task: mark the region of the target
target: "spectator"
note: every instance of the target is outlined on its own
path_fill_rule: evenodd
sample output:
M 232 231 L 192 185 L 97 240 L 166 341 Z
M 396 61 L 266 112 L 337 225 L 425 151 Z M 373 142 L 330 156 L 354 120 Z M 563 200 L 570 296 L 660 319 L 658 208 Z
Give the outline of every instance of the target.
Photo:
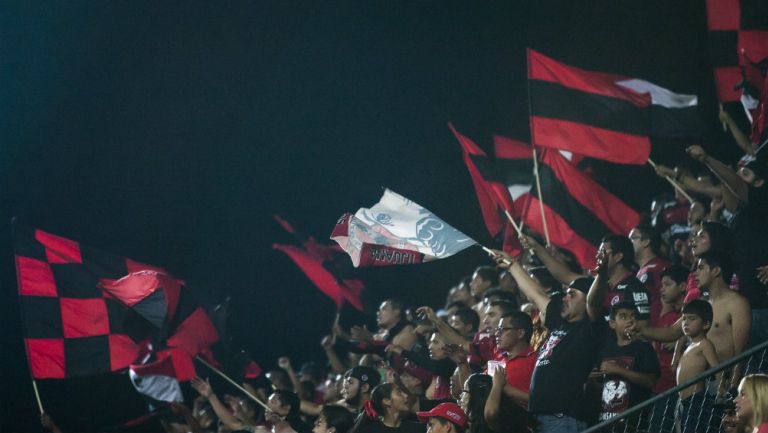
M 500 354 L 500 361 L 506 374 L 506 384 L 502 390 L 505 395 L 522 407 L 527 409 L 528 406 L 531 378 L 536 361 L 535 351 L 530 345 L 532 330 L 532 323 L 529 316 L 519 310 L 503 316 L 496 330 L 497 347 Z
M 608 337 L 606 344 L 600 352 L 600 361 L 599 368 L 594 374 L 602 379 L 602 403 L 599 420 L 603 421 L 612 418 L 631 407 L 651 397 L 653 388 L 659 375 L 659 364 L 652 346 L 647 342 L 631 338 L 630 330 L 634 326 L 636 310 L 634 304 L 628 301 L 622 301 L 611 306 L 609 325 L 613 331 L 615 338 Z M 643 430 L 647 429 L 647 419 L 643 414 L 639 418 L 634 416 L 621 421 L 625 427 Z
M 408 397 L 401 389 L 392 383 L 383 383 L 374 388 L 371 394 L 371 399 L 365 405 L 365 410 L 361 413 L 350 433 L 424 433 L 425 429 L 422 424 L 404 420 L 405 416 L 409 413 Z
M 744 377 L 741 381 L 738 388 L 738 394 L 734 402 L 736 407 L 737 415 L 747 426 L 746 431 L 754 433 L 768 433 L 768 375 L 762 374 L 752 374 Z
M 380 383 L 381 377 L 378 371 L 372 367 L 364 366 L 355 366 L 345 374 L 340 396 L 344 399 L 338 403 L 356 413 L 361 410 L 365 401 L 369 400 L 372 389 Z
M 494 251 L 495 258 L 500 265 L 508 267 L 523 292 L 545 315 L 545 325 L 550 331 L 550 337 L 539 352 L 531 383 L 529 407 L 539 423 L 541 431 L 579 431 L 585 428 L 583 386 L 595 362 L 598 350 L 605 337 L 605 322 L 602 317 L 601 308 L 604 286 L 600 281 L 607 278 L 607 261 L 603 255 L 598 257 L 598 276 L 587 293 L 570 286 L 564 297 L 550 298 L 539 284 L 533 280 L 517 261 L 506 253 Z
M 337 405 L 328 405 L 323 407 L 322 411 L 316 420 L 311 433 L 348 433 L 354 423 L 354 415 L 345 408 Z
M 428 424 L 426 433 L 463 433 L 467 425 L 466 413 L 455 403 L 441 403 L 431 410 L 427 412 L 417 412 L 417 416 L 420 421 Z
M 654 325 L 658 323 L 661 314 L 662 304 L 660 297 L 661 281 L 661 272 L 670 265 L 669 261 L 661 257 L 661 238 L 658 232 L 650 226 L 640 225 L 632 229 L 629 234 L 629 238 L 632 244 L 635 263 L 639 268 L 636 274 L 637 279 L 644 284 L 650 299 L 650 323 Z

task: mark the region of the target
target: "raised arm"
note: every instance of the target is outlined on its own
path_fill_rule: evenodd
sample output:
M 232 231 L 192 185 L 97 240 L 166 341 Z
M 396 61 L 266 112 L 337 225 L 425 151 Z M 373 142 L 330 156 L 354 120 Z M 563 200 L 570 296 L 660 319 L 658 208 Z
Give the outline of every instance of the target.
M 468 340 L 444 321 L 437 316 L 432 308 L 427 306 L 424 306 L 417 309 L 416 311 L 419 316 L 427 319 L 434 325 L 437 331 L 447 344 L 452 344 L 457 345 L 468 351 L 470 341 Z
M 539 283 L 529 276 L 515 258 L 502 251 L 494 250 L 494 258 L 499 266 L 508 267 L 510 273 L 517 283 L 519 287 L 524 294 L 540 311 L 545 312 L 550 299 L 543 288 Z
M 542 245 L 535 241 L 532 237 L 525 235 L 521 235 L 519 239 L 522 245 L 527 249 L 531 251 L 537 256 L 552 275 L 559 281 L 564 284 L 568 284 L 575 279 L 584 276 L 574 272 L 566 265 L 557 259 Z
M 237 419 L 219 399 L 213 391 L 208 379 L 204 380 L 198 377 L 190 382 L 192 387 L 202 396 L 208 400 L 217 416 L 227 428 L 234 430 L 241 429 L 244 425 L 241 421 Z
M 338 356 L 333 348 L 334 344 L 334 340 L 333 336 L 329 335 L 324 337 L 321 341 L 321 345 L 329 362 L 332 371 L 336 374 L 344 374 L 346 370 L 344 364 Z
M 711 157 L 698 145 L 694 145 L 687 148 L 686 151 L 692 158 L 700 162 L 708 167 L 724 185 L 723 191 L 723 195 L 726 208 L 730 211 L 736 211 L 740 202 L 747 202 L 747 198 L 748 186 L 736 173 L 733 169 L 725 164 Z

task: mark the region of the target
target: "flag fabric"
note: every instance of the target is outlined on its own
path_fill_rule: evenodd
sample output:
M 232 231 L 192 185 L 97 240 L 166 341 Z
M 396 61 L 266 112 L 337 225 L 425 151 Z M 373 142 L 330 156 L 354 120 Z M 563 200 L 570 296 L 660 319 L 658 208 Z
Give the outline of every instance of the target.
M 513 214 L 517 219 L 521 214 L 525 203 L 520 203 L 520 197 L 526 197 L 530 191 L 533 181 L 533 155 L 532 148 L 526 143 L 501 136 L 493 136 L 494 146 L 495 164 L 498 175 L 502 179 L 515 203 L 515 211 Z
M 514 213 L 514 203 L 510 192 L 495 171 L 494 164 L 481 148 L 467 137 L 461 134 L 449 122 L 449 127 L 461 145 L 463 158 L 469 172 L 477 195 L 484 221 L 490 235 L 495 238 L 509 223 L 504 212 Z
M 207 315 L 189 290 L 184 290 L 182 281 L 168 275 L 164 269 L 99 250 L 69 239 L 14 223 L 14 247 L 25 344 L 32 376 L 36 378 L 66 378 L 92 375 L 123 370 L 147 354 L 151 343 L 159 350 L 174 348 L 184 350 L 189 357 L 205 352 L 219 337 Z
M 680 95 L 643 80 L 607 73 L 587 71 L 564 64 L 529 49 L 528 54 L 528 75 L 532 145 L 553 148 L 618 163 L 635 164 L 645 164 L 650 154 L 650 136 L 675 137 L 688 136 L 699 137 L 704 135 L 705 129 L 697 114 L 697 98 L 692 95 Z
M 130 365 L 129 378 L 137 391 L 151 399 L 154 404 L 158 402 L 184 402 L 179 382 L 191 380 L 197 376 L 192 358 L 184 351 L 180 349 L 167 349 L 147 356 L 143 363 Z
M 603 236 L 610 233 L 626 235 L 639 221 L 639 214 L 582 172 L 577 169 L 558 153 L 546 148 L 541 154 L 541 162 L 539 166 L 541 193 L 534 187 L 529 203 L 522 218 L 528 226 L 540 233 L 544 232 L 539 203 L 541 197 L 551 242 L 557 246 L 570 250 L 577 258 L 582 267 L 587 268 L 594 266 L 595 254 Z
M 103 279 L 116 280 L 129 273 L 158 269 L 148 265 L 98 250 L 71 240 L 14 223 L 14 248 L 24 341 L 31 373 L 34 378 L 64 378 L 94 375 L 125 369 L 141 355 L 148 339 L 154 331 L 152 324 L 135 311 L 127 307 L 98 286 Z
M 322 259 L 300 247 L 291 245 L 273 244 L 274 248 L 286 254 L 322 292 L 332 299 L 338 308 L 341 308 L 345 300 L 355 308 L 362 311 L 363 307 L 360 297 L 362 287 L 353 284 L 353 287 L 349 287 L 343 282 L 338 280 L 334 274 L 324 267 Z
M 732 103 L 740 101 L 742 93 L 737 87 L 738 83 L 742 81 L 742 69 L 744 65 L 741 61 L 740 55 L 745 54 L 754 61 L 758 62 L 768 56 L 768 23 L 757 5 L 761 0 L 706 0 L 709 54 L 712 65 L 718 99 L 722 103 Z
M 345 301 L 359 311 L 363 311 L 363 304 L 361 298 L 364 287 L 362 280 L 349 276 L 350 265 L 341 258 L 346 253 L 336 244 L 327 245 L 319 242 L 312 236 L 307 236 L 301 233 L 285 220 L 275 214 L 274 219 L 289 233 L 293 235 L 302 246 L 273 244 L 273 247 L 287 254 L 294 262 L 321 291 L 332 299 L 340 310 Z
M 420 263 L 426 261 L 445 258 L 478 243 L 446 223 L 427 209 L 402 196 L 387 189 L 379 202 L 370 208 L 361 208 L 354 215 L 345 214 L 338 220 L 331 236 L 351 258 L 354 266 L 370 266 Z

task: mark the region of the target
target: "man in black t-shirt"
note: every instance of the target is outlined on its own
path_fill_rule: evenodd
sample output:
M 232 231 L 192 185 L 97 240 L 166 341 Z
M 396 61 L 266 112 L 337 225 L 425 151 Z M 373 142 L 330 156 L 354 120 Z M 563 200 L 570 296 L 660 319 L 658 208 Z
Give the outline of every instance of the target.
M 607 328 L 601 306 L 605 285 L 599 282 L 606 279 L 607 261 L 598 254 L 598 276 L 592 284 L 588 278 L 579 278 L 571 283 L 564 296 L 550 299 L 541 285 L 532 278 L 515 259 L 503 252 L 495 251 L 495 258 L 501 266 L 508 267 L 523 293 L 545 316 L 545 325 L 550 331 L 549 337 L 539 350 L 538 357 L 531 381 L 529 409 L 539 423 L 539 432 L 564 431 L 580 431 L 586 428 L 583 388 L 588 375 L 596 361 L 599 349 L 605 338 Z
M 631 302 L 637 310 L 637 321 L 643 324 L 650 319 L 650 299 L 643 283 L 637 279 L 632 271 L 634 263 L 634 249 L 630 240 L 624 236 L 614 235 L 608 235 L 603 238 L 598 255 L 602 254 L 606 263 L 607 290 L 602 301 L 606 319 L 612 305 L 626 301 Z

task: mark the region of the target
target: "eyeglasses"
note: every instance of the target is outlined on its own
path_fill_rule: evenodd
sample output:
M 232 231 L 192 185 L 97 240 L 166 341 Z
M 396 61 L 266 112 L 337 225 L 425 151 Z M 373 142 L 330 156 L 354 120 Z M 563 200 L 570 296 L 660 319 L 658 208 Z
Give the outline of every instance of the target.
M 518 327 L 497 327 L 495 331 L 497 332 L 495 333 L 501 333 L 507 330 L 511 330 L 522 329 Z

